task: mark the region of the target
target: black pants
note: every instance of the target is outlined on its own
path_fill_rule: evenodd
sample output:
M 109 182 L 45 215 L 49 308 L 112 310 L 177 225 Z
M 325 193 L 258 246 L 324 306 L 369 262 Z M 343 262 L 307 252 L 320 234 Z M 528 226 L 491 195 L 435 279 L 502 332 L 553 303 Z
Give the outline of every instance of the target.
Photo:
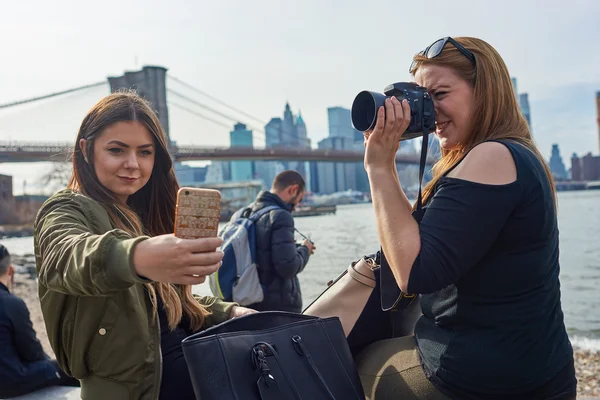
M 66 386 L 79 387 L 81 383 L 76 379 L 68 376 L 59 368 L 58 363 L 54 360 L 45 360 L 34 363 L 37 364 L 28 370 L 31 372 L 27 374 L 21 382 L 17 383 L 3 382 L 0 386 L 0 398 L 21 396 L 49 386 Z

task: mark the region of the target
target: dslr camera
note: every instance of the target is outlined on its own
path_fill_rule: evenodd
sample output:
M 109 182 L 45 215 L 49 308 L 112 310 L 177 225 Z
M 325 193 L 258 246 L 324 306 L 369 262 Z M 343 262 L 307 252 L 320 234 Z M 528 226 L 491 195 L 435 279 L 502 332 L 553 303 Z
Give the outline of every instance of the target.
M 353 126 L 358 130 L 362 132 L 374 129 L 376 123 L 377 111 L 379 107 L 384 105 L 385 99 L 392 96 L 401 101 L 406 99 L 410 105 L 411 117 L 411 121 L 409 126 L 400 139 L 401 141 L 421 136 L 426 128 L 428 133 L 435 130 L 435 118 L 436 116 L 432 99 L 426 89 L 413 83 L 399 82 L 386 86 L 384 90 L 384 94 L 368 91 L 363 91 L 358 94 L 354 100 L 351 111 L 351 115 Z

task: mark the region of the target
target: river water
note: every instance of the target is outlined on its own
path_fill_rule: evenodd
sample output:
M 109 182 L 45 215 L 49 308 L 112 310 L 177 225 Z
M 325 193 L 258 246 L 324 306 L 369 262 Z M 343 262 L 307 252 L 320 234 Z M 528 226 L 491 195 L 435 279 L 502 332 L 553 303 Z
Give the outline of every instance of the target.
M 600 349 L 600 191 L 559 192 L 559 214 L 562 303 L 567 328 L 573 344 L 583 348 Z M 351 261 L 378 249 L 378 240 L 374 220 L 374 213 L 371 204 L 339 206 L 336 215 L 296 218 L 296 227 L 315 242 L 317 249 L 300 278 L 305 305 L 314 299 L 325 287 L 327 281 L 333 278 L 346 268 Z M 3 240 L 2 243 L 14 254 L 32 253 L 34 240 L 30 237 Z M 211 294 L 206 283 L 196 287 L 194 292 L 202 294 Z

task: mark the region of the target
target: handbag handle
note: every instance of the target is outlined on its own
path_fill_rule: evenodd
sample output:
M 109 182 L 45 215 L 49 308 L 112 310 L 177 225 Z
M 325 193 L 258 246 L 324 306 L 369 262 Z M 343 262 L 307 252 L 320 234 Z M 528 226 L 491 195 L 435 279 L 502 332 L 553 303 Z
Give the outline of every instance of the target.
M 267 363 L 266 354 L 273 356 L 276 362 L 280 367 L 282 374 L 284 375 L 293 391 L 297 400 L 302 400 L 299 392 L 284 365 L 279 360 L 278 353 L 272 345 L 266 342 L 257 342 L 252 349 L 252 362 L 256 369 L 258 369 L 261 374 L 257 382 L 258 389 L 262 400 L 276 400 L 282 398 L 278 385 L 275 379 L 270 373 L 270 369 Z
M 336 400 L 335 396 L 331 392 L 328 386 L 320 372 L 314 362 L 308 350 L 304 345 L 302 338 L 298 335 L 294 335 L 292 338 L 292 341 L 296 350 L 301 356 L 305 357 L 309 364 L 311 368 L 318 378 L 321 384 L 331 398 L 332 400 Z
M 368 266 L 368 262 L 363 258 L 357 262 L 350 265 L 347 270 L 350 277 L 351 277 L 356 281 L 368 287 L 375 288 L 376 282 L 372 267 Z M 362 270 L 363 272 L 359 271 Z

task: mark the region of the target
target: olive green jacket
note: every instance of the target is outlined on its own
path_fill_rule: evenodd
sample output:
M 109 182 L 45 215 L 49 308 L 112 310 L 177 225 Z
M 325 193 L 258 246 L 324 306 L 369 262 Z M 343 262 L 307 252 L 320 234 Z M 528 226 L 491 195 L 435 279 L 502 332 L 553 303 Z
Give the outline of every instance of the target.
M 148 237 L 133 238 L 128 234 L 113 227 L 104 206 L 86 196 L 64 189 L 46 201 L 38 213 L 34 226 L 34 244 L 39 284 L 39 295 L 49 340 L 60 366 L 65 372 L 81 381 L 81 398 L 86 399 L 134 400 L 158 398 L 162 373 L 159 326 L 152 312 L 152 302 L 144 284 L 149 282 L 136 274 L 132 261 L 134 246 Z M 223 302 L 215 298 L 198 296 L 197 300 L 208 307 L 212 314 L 208 317 L 204 328 L 226 321 L 234 304 Z

